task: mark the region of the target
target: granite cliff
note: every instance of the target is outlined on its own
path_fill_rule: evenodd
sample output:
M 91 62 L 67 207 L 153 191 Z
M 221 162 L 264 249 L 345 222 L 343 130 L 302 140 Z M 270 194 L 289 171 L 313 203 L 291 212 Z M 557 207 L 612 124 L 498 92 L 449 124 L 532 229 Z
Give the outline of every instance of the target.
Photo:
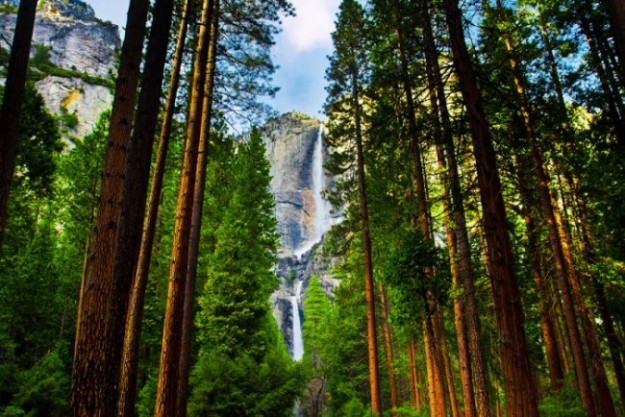
M 40 73 L 35 87 L 42 95 L 49 110 L 54 114 L 67 114 L 74 115 L 77 123 L 71 126 L 68 132 L 71 136 L 81 137 L 88 133 L 97 121 L 100 114 L 111 106 L 112 96 L 111 88 L 115 75 L 116 57 L 120 44 L 120 40 L 117 26 L 97 19 L 93 10 L 88 4 L 78 0 L 48 0 L 39 2 L 34 33 L 31 65 L 34 71 Z M 12 40 L 16 19 L 13 8 L 19 4 L 19 0 L 0 0 L 1 11 L 0 16 L 0 47 L 9 51 Z M 36 64 L 40 64 L 39 70 Z

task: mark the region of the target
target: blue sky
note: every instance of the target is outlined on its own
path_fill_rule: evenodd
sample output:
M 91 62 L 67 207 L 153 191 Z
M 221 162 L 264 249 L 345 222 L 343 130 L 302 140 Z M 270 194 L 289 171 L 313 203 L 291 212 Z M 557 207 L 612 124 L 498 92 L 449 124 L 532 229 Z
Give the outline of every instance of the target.
M 321 111 L 325 96 L 325 82 L 324 77 L 327 60 L 326 56 L 330 54 L 332 48 L 330 34 L 333 30 L 335 17 L 340 0 L 291 0 L 297 11 L 297 17 L 284 19 L 283 31 L 278 38 L 273 53 L 274 60 L 280 67 L 274 78 L 275 84 L 281 88 L 275 99 L 269 102 L 280 113 L 295 110 L 303 112 L 315 117 L 323 118 Z M 100 19 L 109 20 L 121 27 L 125 25 L 128 0 L 87 0 L 95 10 Z

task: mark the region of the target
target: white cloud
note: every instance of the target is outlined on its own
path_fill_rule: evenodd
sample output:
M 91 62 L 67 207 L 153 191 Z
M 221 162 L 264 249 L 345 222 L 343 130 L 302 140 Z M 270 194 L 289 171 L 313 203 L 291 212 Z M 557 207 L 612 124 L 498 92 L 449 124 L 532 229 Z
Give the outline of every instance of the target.
M 291 0 L 296 9 L 297 16 L 284 19 L 282 36 L 286 44 L 294 48 L 296 52 L 302 52 L 317 48 L 329 48 L 331 45 L 331 33 L 334 29 L 334 23 L 335 17 L 339 4 L 339 0 Z

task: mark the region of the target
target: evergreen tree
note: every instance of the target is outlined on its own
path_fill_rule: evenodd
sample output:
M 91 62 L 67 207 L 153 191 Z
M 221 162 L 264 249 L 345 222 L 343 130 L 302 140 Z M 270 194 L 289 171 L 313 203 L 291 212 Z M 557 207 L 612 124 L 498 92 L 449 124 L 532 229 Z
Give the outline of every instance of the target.
M 303 335 L 305 348 L 303 364 L 308 371 L 307 376 L 309 380 L 305 397 L 308 401 L 300 405 L 309 416 L 315 417 L 320 416 L 327 403 L 327 380 L 330 363 L 329 352 L 330 343 L 332 306 L 319 281 L 316 277 L 312 277 L 307 288 L 304 306 L 304 314 Z
M 358 2 L 351 0 L 341 2 L 335 31 L 332 36 L 335 52 L 330 58 L 330 64 L 325 77 L 331 82 L 327 89 L 329 94 L 326 107 L 327 113 L 338 115 L 337 123 L 330 127 L 334 132 L 335 138 L 355 145 L 355 158 L 360 216 L 361 220 L 363 262 L 365 266 L 364 270 L 369 367 L 370 379 L 371 408 L 374 416 L 382 413 L 379 379 L 375 296 L 371 244 L 365 173 L 364 127 L 361 97 L 367 84 L 368 66 L 364 10 Z
M 265 148 L 258 131 L 253 130 L 249 142 L 239 145 L 232 166 L 232 182 L 228 201 L 215 235 L 215 249 L 208 259 L 208 276 L 199 303 L 201 308 L 197 320 L 202 347 L 192 380 L 193 388 L 189 411 L 192 416 L 214 415 L 219 416 L 268 415 L 285 416 L 292 410 L 292 403 L 299 388 L 294 373 L 295 369 L 289 358 L 270 310 L 268 298 L 278 283 L 273 271 L 277 239 L 273 197 L 269 191 L 269 165 L 265 157 Z

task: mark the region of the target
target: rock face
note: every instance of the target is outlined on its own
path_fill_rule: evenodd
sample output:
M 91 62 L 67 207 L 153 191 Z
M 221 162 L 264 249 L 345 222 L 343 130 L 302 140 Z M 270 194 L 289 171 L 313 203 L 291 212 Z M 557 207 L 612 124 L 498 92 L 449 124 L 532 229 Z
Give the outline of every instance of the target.
M 33 37 L 33 53 L 46 54 L 50 64 L 63 71 L 61 75 L 49 75 L 36 83 L 37 89 L 44 97 L 48 109 L 55 114 L 60 114 L 63 110 L 78 117 L 78 124 L 68 133 L 73 136 L 81 137 L 90 131 L 103 111 L 110 107 L 112 100 L 112 93 L 107 86 L 115 76 L 116 53 L 121 45 L 117 26 L 97 20 L 93 10 L 88 4 L 78 0 L 52 0 L 40 2 Z M 17 17 L 13 14 L 0 15 L 0 47 L 9 50 Z M 18 0 L 0 0 L 0 5 L 11 6 L 19 4 Z
M 302 301 L 305 297 L 310 278 L 314 275 L 320 279 L 325 290 L 329 295 L 337 283 L 328 273 L 330 261 L 320 255 L 324 235 L 332 225 L 340 221 L 342 213 L 332 211 L 323 194 L 332 184 L 332 180 L 326 174 L 323 168 L 326 152 L 323 142 L 323 127 L 318 120 L 299 113 L 288 113 L 270 121 L 261 131 L 267 148 L 267 157 L 271 164 L 272 181 L 271 186 L 276 202 L 276 214 L 280 236 L 279 261 L 277 267 L 277 274 L 281 280 L 281 286 L 271 297 L 274 315 L 279 324 L 288 348 L 293 352 L 293 319 L 295 313 L 302 315 Z M 299 284 L 303 290 L 302 295 L 293 302 Z M 298 306 L 298 312 L 293 312 L 293 304 Z

